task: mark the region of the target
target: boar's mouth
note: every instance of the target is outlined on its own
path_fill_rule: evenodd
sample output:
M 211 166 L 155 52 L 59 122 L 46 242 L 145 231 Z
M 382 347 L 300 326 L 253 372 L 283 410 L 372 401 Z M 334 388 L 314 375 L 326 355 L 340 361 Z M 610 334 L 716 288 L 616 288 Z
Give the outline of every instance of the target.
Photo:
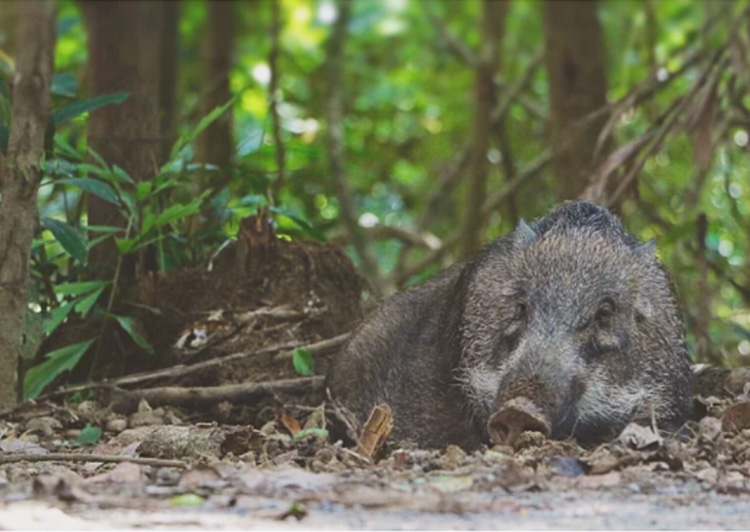
M 492 415 L 488 422 L 487 429 L 492 443 L 498 445 L 512 445 L 521 433 L 527 431 L 534 431 L 542 433 L 546 437 L 550 436 L 552 425 L 547 415 L 532 401 L 525 397 L 516 397 L 504 403 L 501 409 Z

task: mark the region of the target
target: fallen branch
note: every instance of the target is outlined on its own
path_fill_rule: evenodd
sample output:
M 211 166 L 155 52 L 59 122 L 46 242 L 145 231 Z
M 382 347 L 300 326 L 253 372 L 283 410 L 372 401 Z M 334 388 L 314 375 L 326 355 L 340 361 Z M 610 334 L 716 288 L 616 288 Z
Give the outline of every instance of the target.
M 152 406 L 173 405 L 186 406 L 200 406 L 213 404 L 224 401 L 235 403 L 247 403 L 278 394 L 287 394 L 294 395 L 307 393 L 322 392 L 325 378 L 321 376 L 317 376 L 264 382 L 254 382 L 207 387 L 162 387 L 124 392 L 128 399 L 145 400 Z
M 132 457 L 116 455 L 87 454 L 81 453 L 50 453 L 48 454 L 6 454 L 0 455 L 0 464 L 23 462 L 64 461 L 83 462 L 131 462 L 137 464 L 158 467 L 188 468 L 186 463 L 178 460 Z
M 39 397 L 37 401 L 58 397 L 96 388 L 107 388 L 127 386 L 161 378 L 171 378 L 188 375 L 209 368 L 248 357 L 279 353 L 283 351 L 291 351 L 297 348 L 305 349 L 314 355 L 339 347 L 347 341 L 351 333 L 345 333 L 335 337 L 310 344 L 304 344 L 297 342 L 276 345 L 253 351 L 241 352 L 219 358 L 208 360 L 188 366 L 180 365 L 162 369 L 123 376 L 118 378 L 80 385 L 52 392 Z M 9 411 L 2 411 L 0 416 L 5 415 Z

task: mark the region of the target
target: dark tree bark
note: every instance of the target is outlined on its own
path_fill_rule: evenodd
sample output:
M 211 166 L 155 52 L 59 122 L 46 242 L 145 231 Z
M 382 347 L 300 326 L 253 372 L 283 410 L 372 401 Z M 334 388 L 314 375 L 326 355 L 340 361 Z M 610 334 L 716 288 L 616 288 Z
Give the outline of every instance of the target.
M 499 67 L 500 50 L 503 38 L 504 26 L 508 5 L 506 1 L 484 0 L 481 24 L 482 40 L 475 81 L 475 109 L 470 181 L 463 226 L 463 236 L 461 246 L 461 255 L 466 257 L 481 247 L 481 232 L 484 222 L 482 209 L 487 193 L 487 182 L 490 166 L 487 156 L 493 127 L 492 120 L 492 112 L 497 102 L 497 91 L 494 79 Z
M 551 132 L 553 146 L 557 149 L 564 148 L 553 160 L 552 168 L 557 181 L 557 197 L 560 201 L 579 197 L 588 184 L 588 175 L 597 162 L 593 160 L 599 134 L 608 117 L 603 115 L 581 127 L 575 125 L 576 121 L 605 105 L 607 84 L 603 33 L 596 13 L 597 3 L 593 0 L 545 0 L 543 4 L 543 17 L 545 37 L 545 57 L 549 83 Z
M 229 75 L 232 64 L 233 40 L 235 9 L 232 1 L 216 0 L 208 3 L 208 12 L 202 49 L 203 91 L 201 95 L 200 106 L 201 116 L 205 116 L 218 107 L 225 104 L 230 98 Z M 232 109 L 229 109 L 198 136 L 195 157 L 197 162 L 218 166 L 222 170 L 210 174 L 208 185 L 215 193 L 228 184 L 230 179 L 229 169 L 234 153 Z
M 337 195 L 345 228 L 349 235 L 349 239 L 361 261 L 362 272 L 376 293 L 382 292 L 377 264 L 358 221 L 355 200 L 346 175 L 345 150 L 344 142 L 342 88 L 344 81 L 343 73 L 344 49 L 352 4 L 348 1 L 337 0 L 338 17 L 333 26 L 327 45 L 327 82 L 328 88 L 325 102 L 327 126 L 326 131 L 326 144 L 331 174 L 335 182 Z
M 178 73 L 179 53 L 179 34 L 180 2 L 176 0 L 159 0 L 163 10 L 162 19 L 162 29 L 160 33 L 161 43 L 159 49 L 161 53 L 160 64 L 159 104 L 161 123 L 161 138 L 162 144 L 161 161 L 165 162 L 169 157 L 170 152 L 176 140 L 176 93 Z
M 0 205 L 0 410 L 14 405 L 17 400 L 17 383 L 18 359 L 27 308 L 30 251 L 37 217 L 37 192 L 42 173 L 40 164 L 44 149 L 46 128 L 50 117 L 50 90 L 53 68 L 55 36 L 55 15 L 53 3 L 49 0 L 30 2 L 22 2 L 20 6 L 18 51 L 13 96 L 13 114 L 7 156 L 0 159 L 0 185 L 2 189 L 2 201 Z
M 103 107 L 91 113 L 88 123 L 89 144 L 108 164 L 121 166 L 136 181 L 151 178 L 158 169 L 161 159 L 160 123 L 159 114 L 160 54 L 159 49 L 161 24 L 163 9 L 159 2 L 118 0 L 105 2 L 85 1 L 83 5 L 88 31 L 90 90 L 92 97 L 122 91 L 130 92 L 130 97 L 122 104 Z M 125 221 L 113 205 L 95 196 L 88 196 L 88 219 L 90 225 L 124 226 Z M 92 248 L 88 261 L 101 268 L 100 275 L 111 276 L 118 257 L 114 242 L 109 239 Z M 128 261 L 121 271 L 123 281 L 135 276 L 135 263 Z

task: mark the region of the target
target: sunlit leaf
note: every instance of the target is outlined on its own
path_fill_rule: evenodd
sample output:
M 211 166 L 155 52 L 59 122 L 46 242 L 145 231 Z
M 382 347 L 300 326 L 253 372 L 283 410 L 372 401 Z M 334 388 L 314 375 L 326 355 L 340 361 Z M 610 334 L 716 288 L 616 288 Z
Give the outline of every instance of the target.
M 81 264 L 85 264 L 88 252 L 88 246 L 86 238 L 78 230 L 64 222 L 50 218 L 43 218 L 42 223 L 55 237 L 62 247 L 74 258 Z

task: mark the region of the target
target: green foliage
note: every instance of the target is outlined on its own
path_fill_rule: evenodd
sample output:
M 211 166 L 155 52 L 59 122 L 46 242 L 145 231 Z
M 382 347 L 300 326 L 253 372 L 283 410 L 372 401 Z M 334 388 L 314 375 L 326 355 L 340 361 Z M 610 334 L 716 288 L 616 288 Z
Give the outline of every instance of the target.
M 310 376 L 314 375 L 315 365 L 315 361 L 313 355 L 308 350 L 301 348 L 294 349 L 292 359 L 293 365 L 298 374 L 305 376 Z
M 292 437 L 293 441 L 299 441 L 303 439 L 308 436 L 313 435 L 318 439 L 322 441 L 328 441 L 329 437 L 329 433 L 327 429 L 316 428 L 307 428 L 302 430 Z
M 32 399 L 37 397 L 49 383 L 65 371 L 71 370 L 75 367 L 86 352 L 97 339 L 92 339 L 87 341 L 69 345 L 51 352 L 46 355 L 46 361 L 29 370 L 26 374 L 24 381 L 24 399 Z
M 83 430 L 79 434 L 74 443 L 77 445 L 94 445 L 98 444 L 101 438 L 102 434 L 102 429 L 87 423 Z

